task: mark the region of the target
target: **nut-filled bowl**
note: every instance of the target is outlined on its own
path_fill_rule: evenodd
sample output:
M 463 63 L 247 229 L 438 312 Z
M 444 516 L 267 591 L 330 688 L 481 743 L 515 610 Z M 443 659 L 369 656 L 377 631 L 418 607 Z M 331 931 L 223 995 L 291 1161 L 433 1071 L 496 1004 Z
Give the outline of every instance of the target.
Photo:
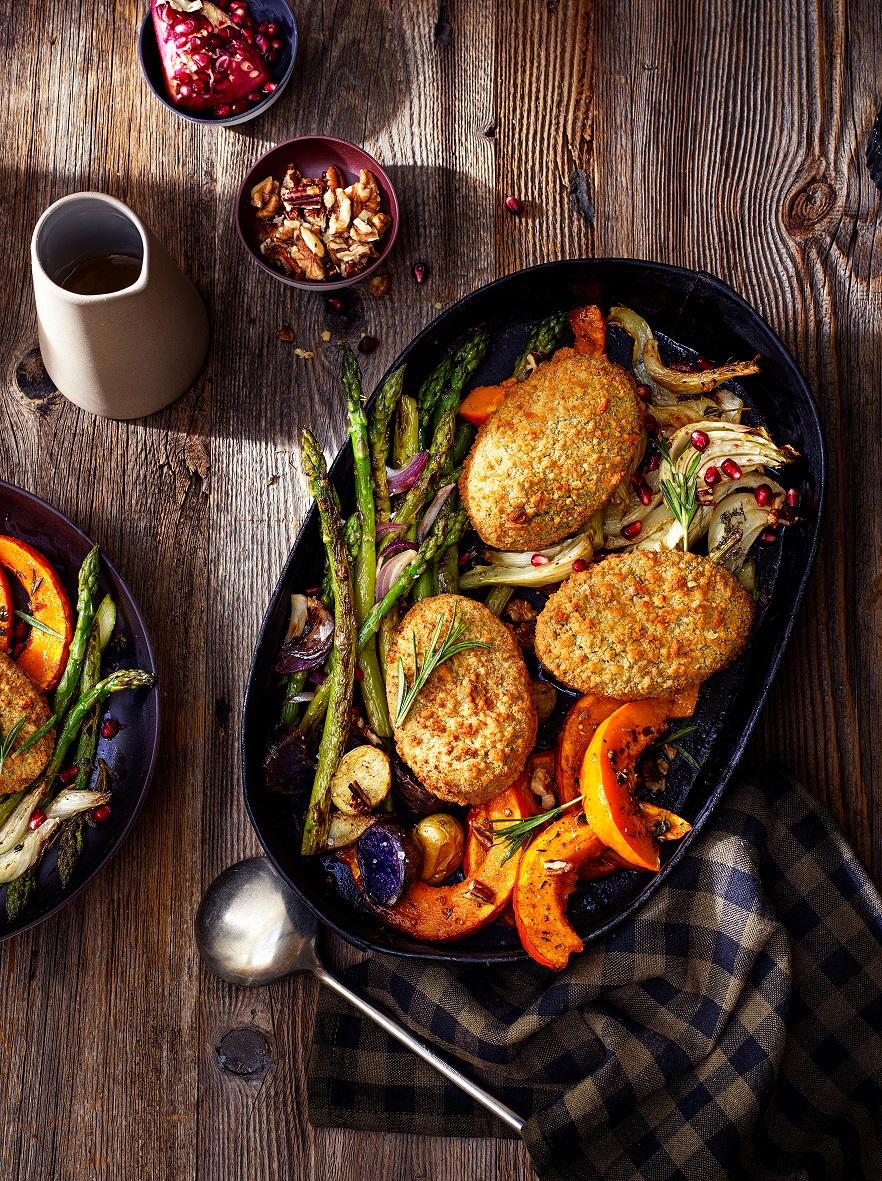
M 279 144 L 257 160 L 242 181 L 236 204 L 236 226 L 243 244 L 256 263 L 275 278 L 292 287 L 324 293 L 344 288 L 377 272 L 390 252 L 398 232 L 399 212 L 397 197 L 388 175 L 378 161 L 358 145 L 329 136 L 301 136 Z M 347 273 L 332 273 L 323 279 L 296 272 L 298 256 L 316 275 L 338 265 Z M 286 175 L 293 167 L 303 180 L 298 187 L 285 186 Z M 273 265 L 273 254 L 261 249 L 270 233 L 279 236 L 270 246 L 278 261 Z M 288 218 L 285 203 L 290 210 L 293 201 L 314 202 L 296 209 L 297 216 Z M 344 189 L 344 198 L 338 198 L 333 184 L 334 170 Z M 317 181 L 313 196 L 297 196 L 309 188 L 308 181 Z M 280 224 L 284 215 L 287 222 L 298 222 L 296 229 Z M 369 174 L 367 189 L 361 190 L 363 174 Z M 349 200 L 348 224 L 344 224 Z M 368 229 L 358 229 L 359 222 Z M 371 220 L 380 217 L 376 225 Z
M 190 11 L 176 7 L 176 0 L 158 0 L 147 13 L 141 25 L 138 40 L 138 57 L 145 79 L 155 97 L 179 118 L 195 124 L 229 127 L 249 122 L 268 110 L 278 100 L 292 77 L 298 48 L 298 28 L 287 0 L 204 0 L 200 8 Z M 167 52 L 179 53 L 171 82 L 166 77 L 153 11 L 160 9 L 160 23 L 168 40 Z M 169 88 L 172 84 L 179 90 L 179 102 L 173 101 Z M 246 77 L 246 69 L 256 72 Z

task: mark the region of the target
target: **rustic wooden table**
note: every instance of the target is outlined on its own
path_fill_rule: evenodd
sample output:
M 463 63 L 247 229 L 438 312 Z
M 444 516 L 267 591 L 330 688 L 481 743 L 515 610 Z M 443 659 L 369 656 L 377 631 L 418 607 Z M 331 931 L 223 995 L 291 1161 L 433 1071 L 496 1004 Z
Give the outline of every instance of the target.
M 320 130 L 362 143 L 386 164 L 402 199 L 402 230 L 390 264 L 392 292 L 380 300 L 356 288 L 351 337 L 367 330 L 382 342 L 366 363 L 368 386 L 437 310 L 482 283 L 535 262 L 582 255 L 635 256 L 704 268 L 725 278 L 763 313 L 796 354 L 819 400 L 832 458 L 824 544 L 795 635 L 751 748 L 750 760 L 784 762 L 833 808 L 866 865 L 882 877 L 881 788 L 873 768 L 882 687 L 877 633 L 882 601 L 882 534 L 878 528 L 882 297 L 879 199 L 862 158 L 881 87 L 882 19 L 873 1 L 666 0 L 481 0 L 296 3 L 302 51 L 291 87 L 267 117 L 234 131 L 199 130 L 172 117 L 145 89 L 134 45 L 145 4 L 46 0 L 38 7 L 6 4 L 0 32 L 4 67 L 2 193 L 2 475 L 48 499 L 97 539 L 125 575 L 146 613 L 159 658 L 164 725 L 162 755 L 151 795 L 130 840 L 99 880 L 60 915 L 0 948 L 1 1175 L 10 1181 L 169 1178 L 176 1180 L 529 1178 L 526 1154 L 513 1142 L 441 1140 L 312 1131 L 306 1121 L 304 1076 L 316 988 L 303 980 L 248 994 L 202 974 L 192 940 L 192 918 L 203 887 L 228 863 L 258 851 L 239 792 L 237 725 L 248 664 L 263 609 L 307 503 L 294 442 L 309 423 L 332 455 L 344 437 L 336 347 L 323 345 L 324 299 L 292 292 L 252 265 L 233 232 L 233 198 L 246 166 L 273 143 Z M 68 403 L 41 377 L 28 269 L 28 237 L 41 210 L 55 198 L 84 188 L 107 191 L 130 203 L 163 239 L 206 298 L 214 329 L 211 362 L 196 387 L 165 412 L 135 424 L 95 420 Z M 222 1070 L 215 1050 L 226 1031 L 248 1025 L 266 1033 L 270 1060 L 251 1078 Z M 431 279 L 418 288 L 410 275 L 413 262 L 428 261 Z M 526 203 L 521 218 L 504 211 L 509 192 Z

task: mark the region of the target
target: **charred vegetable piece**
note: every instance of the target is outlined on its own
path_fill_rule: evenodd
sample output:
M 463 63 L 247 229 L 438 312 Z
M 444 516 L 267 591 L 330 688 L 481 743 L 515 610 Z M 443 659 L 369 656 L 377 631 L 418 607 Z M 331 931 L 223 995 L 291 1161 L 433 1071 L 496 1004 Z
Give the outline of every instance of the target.
M 532 694 L 536 708 L 538 725 L 541 725 L 549 719 L 554 711 L 557 699 L 557 692 L 554 687 L 546 681 L 535 679 L 531 683 Z
M 641 814 L 638 801 L 634 798 L 635 764 L 644 750 L 664 732 L 670 705 L 668 701 L 650 699 L 626 704 L 599 724 L 583 760 L 580 785 L 583 797 L 585 817 L 601 840 L 635 868 L 657 872 L 660 864 L 659 847 L 651 826 Z
M 359 745 L 348 751 L 341 760 L 331 782 L 331 798 L 340 811 L 349 815 L 361 815 L 379 807 L 388 794 L 391 787 L 392 778 L 389 757 L 381 750 L 371 745 Z
M 598 357 L 604 356 L 606 349 L 606 324 L 600 309 L 596 304 L 572 310 L 567 318 L 575 337 L 574 351 L 579 355 Z
M 268 744 L 263 766 L 267 787 L 273 792 L 284 795 L 294 795 L 309 790 L 314 777 L 316 765 L 309 753 L 302 735 L 297 727 L 287 726 L 278 728 Z
M 379 907 L 394 907 L 404 898 L 418 879 L 422 869 L 423 855 L 420 846 L 401 826 L 390 820 L 378 820 L 360 836 L 357 847 L 357 864 L 363 890 L 368 900 Z
M 464 833 L 461 825 L 450 813 L 439 813 L 424 817 L 413 831 L 414 838 L 423 851 L 423 868 L 419 879 L 430 885 L 439 885 L 459 867 L 462 861 L 465 843 Z
M 398 755 L 392 754 L 391 760 L 392 779 L 395 793 L 409 810 L 419 815 L 427 815 L 441 811 L 445 803 L 427 789 Z
M 580 867 L 602 855 L 605 847 L 581 814 L 575 813 L 559 817 L 534 839 L 522 855 L 514 892 L 514 908 L 518 931 L 524 948 L 535 961 L 558 971 L 564 968 L 571 953 L 581 951 L 584 944 L 566 918 L 566 903 L 576 884 Z
M 579 699 L 568 712 L 558 738 L 556 750 L 556 777 L 560 804 L 577 799 L 581 794 L 580 777 L 583 759 L 599 724 L 626 703 L 616 699 L 590 694 Z
M 376 815 L 353 816 L 340 812 L 332 814 L 325 846 L 330 850 L 338 850 L 350 847 L 355 844 L 366 830 L 379 819 Z
M 334 626 L 334 618 L 317 597 L 308 597 L 307 608 L 301 631 L 282 646 L 276 666 L 276 672 L 287 675 L 312 669 L 325 661 L 333 646 Z M 294 613 L 292 610 L 292 624 L 288 627 L 294 626 Z

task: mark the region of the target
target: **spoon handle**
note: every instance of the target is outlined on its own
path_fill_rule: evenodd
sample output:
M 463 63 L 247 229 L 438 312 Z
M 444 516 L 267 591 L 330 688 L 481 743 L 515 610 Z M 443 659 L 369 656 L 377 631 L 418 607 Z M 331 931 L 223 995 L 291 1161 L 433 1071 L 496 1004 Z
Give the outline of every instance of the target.
M 331 974 L 322 966 L 312 970 L 319 980 L 345 998 L 359 1010 L 441 1073 L 449 1080 L 520 1134 L 525 1122 L 521 1117 L 451 1065 L 428 1045 L 417 1038 L 385 1013 Z

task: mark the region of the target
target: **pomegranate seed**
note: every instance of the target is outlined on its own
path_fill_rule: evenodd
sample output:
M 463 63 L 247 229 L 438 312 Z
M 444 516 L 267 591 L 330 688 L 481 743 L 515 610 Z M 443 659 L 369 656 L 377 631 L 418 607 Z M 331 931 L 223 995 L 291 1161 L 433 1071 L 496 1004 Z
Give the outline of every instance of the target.
M 188 52 L 194 53 L 200 51 L 202 48 L 202 41 L 197 37 L 189 37 L 185 46 Z
M 773 498 L 773 494 L 771 488 L 766 484 L 761 484 L 755 488 L 754 494 L 756 502 L 760 507 L 764 507 L 770 504 Z
M 257 27 L 257 32 L 266 35 L 268 30 L 267 26 L 267 22 L 261 22 Z
M 190 71 L 184 67 L 178 67 L 173 73 L 173 77 L 175 81 L 182 82 L 187 81 L 190 77 Z
M 777 539 L 777 533 L 772 529 L 767 529 L 761 533 L 759 540 L 764 545 L 772 545 Z
M 476 555 L 475 547 L 472 547 L 459 556 L 458 565 L 460 569 L 463 569 Z
M 517 215 L 521 213 L 522 209 L 522 204 L 517 198 L 511 195 L 505 197 L 504 203 L 507 210 L 512 214 Z
M 658 426 L 657 420 L 651 414 L 647 414 L 644 421 L 645 428 L 648 433 L 654 432 Z
M 215 73 L 219 74 L 228 72 L 231 62 L 229 55 L 225 54 L 221 54 L 216 58 L 214 67 Z
M 780 514 L 781 518 L 785 524 L 790 525 L 795 524 L 795 515 L 793 510 L 789 506 L 783 508 Z
M 200 76 L 195 76 L 192 84 L 194 93 L 202 95 L 208 92 L 209 85 L 208 80 Z
M 16 640 L 23 640 L 27 631 L 27 626 L 24 621 L 18 621 L 13 625 L 12 632 L 12 637 Z
M 263 101 L 265 96 L 259 92 L 251 92 L 247 97 L 248 101 L 252 103 L 257 103 Z
M 238 102 L 231 105 L 230 110 L 232 115 L 237 115 L 245 112 L 248 108 L 248 104 L 245 102 Z
M 188 48 L 190 43 L 190 36 L 182 34 L 175 36 L 174 41 L 175 47 L 180 50 L 184 50 Z
M 256 45 L 259 51 L 264 55 L 270 48 L 270 42 L 263 34 L 258 33 L 256 37 Z
M 344 313 L 345 309 L 343 300 L 339 297 L 335 296 L 330 296 L 327 301 L 331 309 L 342 315 Z
M 710 441 L 709 436 L 706 432 L 700 430 L 696 430 L 691 433 L 690 440 L 693 446 L 697 451 L 702 452 L 708 447 Z
M 428 272 L 428 265 L 424 262 L 416 262 L 412 268 L 415 281 L 419 284 L 422 284 L 427 276 Z
M 267 22 L 265 26 L 266 31 L 271 37 L 276 35 L 278 33 L 279 29 L 278 25 L 274 22 Z
M 96 823 L 103 824 L 112 816 L 112 810 L 109 804 L 103 804 L 93 809 L 92 816 Z
M 722 478 L 717 467 L 713 466 L 709 466 L 704 473 L 704 481 L 709 487 L 713 487 L 720 482 Z
M 122 726 L 115 718 L 109 717 L 103 721 L 100 732 L 102 738 L 109 740 L 113 739 L 118 733 Z
M 262 88 L 264 94 L 268 95 L 273 93 L 277 87 L 277 84 L 273 82 L 267 82 Z
M 244 24 L 240 26 L 242 38 L 250 44 L 254 44 L 255 40 L 255 35 L 252 29 L 248 28 Z
M 275 50 L 281 50 L 283 47 L 283 42 L 280 40 L 275 38 L 271 40 L 271 47 Z
M 711 369 L 714 367 L 712 363 L 706 359 L 703 355 L 699 355 L 696 359 L 695 364 L 696 368 L 702 371 L 706 371 Z
M 651 390 L 649 386 L 644 384 L 636 384 L 636 392 L 638 397 L 645 402 L 649 402 L 651 395 Z
M 197 31 L 197 22 L 191 18 L 187 18 L 178 22 L 174 27 L 175 33 L 181 35 L 190 35 Z
M 378 338 L 366 335 L 360 339 L 358 346 L 359 351 L 365 354 L 372 352 L 379 346 L 380 342 Z
M 187 98 L 191 97 L 193 92 L 191 85 L 183 84 L 178 87 L 178 93 L 181 98 Z
M 621 530 L 621 535 L 629 540 L 636 538 L 642 532 L 642 522 L 638 520 L 624 526 Z
M 541 567 L 549 564 L 550 560 L 547 556 L 539 553 L 534 553 L 531 558 L 531 564 L 535 567 Z
M 574 573 L 582 572 L 588 569 L 588 563 L 581 559 L 575 559 L 572 564 L 572 568 Z
M 265 55 L 265 59 L 269 64 L 273 64 L 277 61 L 279 56 L 278 51 L 272 50 Z
M 364 675 L 361 669 L 356 667 L 354 675 L 355 675 L 355 681 L 362 682 L 364 678 Z
M 71 782 L 75 779 L 78 772 L 78 768 L 75 764 L 63 770 L 58 776 L 62 783 L 67 784 Z
M 32 831 L 36 831 L 47 819 L 45 812 L 40 809 L 35 809 L 28 822 L 28 828 Z
M 787 489 L 786 498 L 786 502 L 787 506 L 794 509 L 799 507 L 800 501 L 800 494 L 798 490 L 794 488 Z
M 214 108 L 214 114 L 220 118 L 227 118 L 231 113 L 231 109 L 229 105 L 224 104 Z
M 202 70 L 206 70 L 210 64 L 210 57 L 208 53 L 203 51 L 193 53 L 192 60 L 197 69 Z
M 726 477 L 732 480 L 740 479 L 742 475 L 742 470 L 738 464 L 730 458 L 726 458 L 720 465 L 721 470 Z
M 648 506 L 651 502 L 653 498 L 653 494 L 642 475 L 638 474 L 631 475 L 631 483 L 641 502 L 644 506 Z
M 660 465 L 660 454 L 655 450 L 650 457 L 646 465 L 646 471 L 654 471 L 658 469 Z

